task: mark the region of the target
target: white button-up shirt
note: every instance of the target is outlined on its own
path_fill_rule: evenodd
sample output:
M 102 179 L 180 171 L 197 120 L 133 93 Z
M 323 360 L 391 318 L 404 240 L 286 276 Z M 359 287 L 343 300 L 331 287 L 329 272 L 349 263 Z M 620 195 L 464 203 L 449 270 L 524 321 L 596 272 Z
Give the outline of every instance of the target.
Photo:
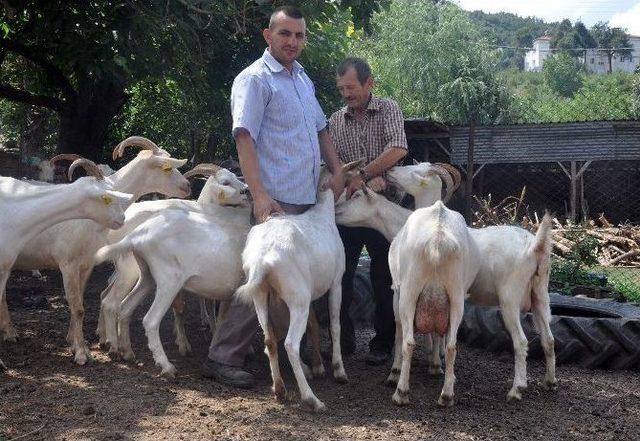
M 233 135 L 240 128 L 246 129 L 253 139 L 261 177 L 264 186 L 272 198 L 289 204 L 315 204 L 316 200 L 320 163 L 320 154 L 318 132 L 326 127 L 326 118 L 316 98 L 313 84 L 298 62 L 294 62 L 291 74 L 266 49 L 263 56 L 241 72 L 234 80 L 231 95 L 231 107 L 233 122 Z

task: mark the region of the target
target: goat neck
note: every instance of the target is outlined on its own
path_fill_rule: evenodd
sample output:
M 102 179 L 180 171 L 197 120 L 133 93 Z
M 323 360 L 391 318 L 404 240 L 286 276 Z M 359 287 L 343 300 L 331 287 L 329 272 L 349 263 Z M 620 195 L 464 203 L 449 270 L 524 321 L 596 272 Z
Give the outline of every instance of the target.
M 390 242 L 392 241 L 406 222 L 409 216 L 413 212 L 396 204 L 383 197 L 378 197 L 377 214 L 378 214 L 372 222 L 379 224 L 372 227 L 384 235 L 386 239 Z

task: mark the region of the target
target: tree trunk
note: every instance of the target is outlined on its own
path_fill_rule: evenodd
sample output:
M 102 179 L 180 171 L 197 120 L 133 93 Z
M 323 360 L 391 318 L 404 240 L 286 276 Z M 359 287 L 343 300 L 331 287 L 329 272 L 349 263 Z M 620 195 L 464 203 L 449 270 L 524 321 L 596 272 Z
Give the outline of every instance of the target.
M 608 73 L 611 74 L 612 72 L 612 59 L 613 53 L 611 52 L 607 52 L 608 60 Z
M 127 99 L 124 82 L 111 79 L 92 82 L 87 81 L 80 85 L 77 101 L 69 104 L 60 116 L 60 125 L 57 153 L 76 153 L 82 156 L 95 161 L 101 161 L 110 123 L 121 110 Z

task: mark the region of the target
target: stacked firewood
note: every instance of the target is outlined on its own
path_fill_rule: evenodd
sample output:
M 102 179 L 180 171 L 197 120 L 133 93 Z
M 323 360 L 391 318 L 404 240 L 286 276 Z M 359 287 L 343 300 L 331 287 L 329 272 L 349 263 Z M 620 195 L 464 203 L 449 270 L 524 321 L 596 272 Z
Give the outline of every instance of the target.
M 602 213 L 596 221 L 591 220 L 587 224 L 575 227 L 569 224 L 563 225 L 556 219 L 554 219 L 554 253 L 563 256 L 569 253 L 576 243 L 565 236 L 567 232 L 581 229 L 584 234 L 593 238 L 597 241 L 598 245 L 597 259 L 599 264 L 605 266 L 621 266 L 640 267 L 640 226 L 624 224 L 613 226 Z
M 591 220 L 584 224 L 574 225 L 567 220 L 564 224 L 556 218 L 553 219 L 554 226 L 553 235 L 554 244 L 553 253 L 561 258 L 567 256 L 575 245 L 576 232 L 592 237 L 597 241 L 597 259 L 599 264 L 605 266 L 621 266 L 640 267 L 640 226 L 625 224 L 613 226 L 602 213 L 597 220 Z M 518 224 L 532 232 L 536 231 L 542 216 L 537 213 L 530 213 L 528 207 L 523 203 L 526 191 L 524 187 L 519 197 L 511 196 L 497 203 L 492 200 L 491 195 L 484 198 L 476 198 L 477 209 L 475 215 L 474 227 L 481 227 L 493 225 Z

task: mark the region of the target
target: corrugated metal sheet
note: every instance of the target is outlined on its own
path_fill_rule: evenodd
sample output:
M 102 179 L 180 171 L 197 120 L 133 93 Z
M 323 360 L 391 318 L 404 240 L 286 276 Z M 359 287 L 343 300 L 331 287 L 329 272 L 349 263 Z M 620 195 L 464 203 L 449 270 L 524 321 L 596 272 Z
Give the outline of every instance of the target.
M 600 121 L 590 122 L 542 124 L 530 124 L 503 126 L 480 126 L 476 130 L 474 162 L 481 164 L 488 163 L 511 163 L 604 160 L 621 160 L 640 159 L 640 121 Z M 469 127 L 452 127 L 451 132 L 451 163 L 466 164 Z

